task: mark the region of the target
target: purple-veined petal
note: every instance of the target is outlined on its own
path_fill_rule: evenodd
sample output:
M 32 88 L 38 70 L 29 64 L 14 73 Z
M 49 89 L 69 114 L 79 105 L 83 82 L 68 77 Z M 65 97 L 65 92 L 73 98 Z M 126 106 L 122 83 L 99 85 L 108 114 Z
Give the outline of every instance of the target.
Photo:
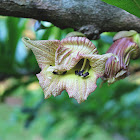
M 93 43 L 91 41 L 84 37 L 67 37 L 69 38 L 64 38 L 66 39 L 61 40 L 61 44 L 57 50 L 56 52 L 55 65 L 60 67 L 59 68 L 59 69 L 64 70 L 69 70 L 75 66 L 80 60 L 81 59 L 82 59 L 84 54 L 91 54 L 89 55 L 97 54 L 97 50 Z
M 49 69 L 49 65 L 48 67 L 46 67 L 38 74 L 37 75 L 40 84 L 44 92 L 45 96 L 45 98 L 49 98 L 51 95 L 55 96 L 60 95 L 63 90 L 65 90 L 67 91 L 70 98 L 72 98 L 72 97 L 76 99 L 78 103 L 80 103 L 86 100 L 89 95 L 95 90 L 97 86 L 96 83 L 97 77 L 93 69 L 90 69 L 90 73 L 92 73 L 87 77 L 89 78 L 85 78 L 75 75 L 74 73 L 75 69 L 73 69 L 69 71 L 64 75 L 60 75 L 54 74 L 46 69 Z
M 51 95 L 56 96 L 61 94 L 61 93 L 65 88 L 63 84 L 62 85 L 62 81 L 60 84 L 60 77 L 61 77 L 60 75 L 56 75 L 54 74 L 50 71 L 48 71 L 49 67 L 50 66 L 46 67 L 38 74 L 37 75 L 38 80 L 39 78 L 39 83 L 44 92 L 45 98 L 49 98 Z
M 76 99 L 78 103 L 80 103 L 88 99 L 86 98 L 93 92 L 94 92 L 97 86 L 96 83 L 97 79 L 96 75 L 92 69 L 90 70 L 90 74 L 87 78 L 83 78 L 76 75 L 73 76 L 76 78 L 71 78 L 69 75 L 66 80 L 65 78 L 64 80 L 66 84 L 66 91 L 67 91 L 70 98 L 74 98 Z
M 125 38 L 122 38 L 115 41 L 112 45 L 107 52 L 108 53 L 112 53 L 117 56 L 118 56 L 119 61 L 117 62 L 116 62 L 114 57 L 113 56 L 107 60 L 105 68 L 105 72 L 103 78 L 105 81 L 106 79 L 109 84 L 113 83 L 118 80 L 125 78 L 129 73 L 128 68 L 130 60 L 131 59 L 135 59 L 140 56 L 140 50 L 138 45 L 134 42 L 133 43 L 133 39 L 129 37 Z
M 60 41 L 58 40 L 51 41 L 45 40 L 31 40 L 27 38 L 24 38 L 22 39 L 25 45 L 32 50 L 36 58 L 40 68 L 42 69 L 47 65 L 54 65 L 55 63 L 55 53 L 60 44 Z
M 99 54 L 91 55 L 83 55 L 84 58 L 88 59 L 90 63 L 89 62 L 90 65 L 97 77 L 98 78 L 102 76 L 103 76 L 103 75 L 105 71 L 105 66 L 107 59 L 113 56 L 116 57 L 115 55 L 111 53 L 106 53 L 108 54 L 98 55 Z M 117 61 L 117 60 L 115 57 L 116 61 Z

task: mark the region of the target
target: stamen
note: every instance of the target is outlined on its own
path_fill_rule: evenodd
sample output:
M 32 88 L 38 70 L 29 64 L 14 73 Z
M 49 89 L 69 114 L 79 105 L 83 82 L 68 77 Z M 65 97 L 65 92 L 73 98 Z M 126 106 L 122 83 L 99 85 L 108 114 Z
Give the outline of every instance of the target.
M 59 74 L 57 72 L 54 71 L 51 73 L 55 74 Z
M 86 65 L 87 61 L 87 59 L 84 59 L 84 61 L 82 67 L 80 71 L 76 70 L 75 73 L 75 75 L 82 76 L 80 77 L 85 77 L 89 75 L 89 72 L 82 73 L 86 70 L 87 71 L 88 71 L 90 67 L 87 63 Z M 86 67 L 86 68 L 85 69 L 85 67 Z
M 83 77 L 85 77 L 89 75 L 89 72 L 87 72 L 83 74 Z
M 83 70 L 78 71 L 82 73 L 85 71 Z
M 82 66 L 81 71 L 84 70 L 87 60 L 88 59 L 84 59 L 83 65 Z
M 85 70 L 84 71 L 87 61 L 87 59 L 84 59 L 84 61 L 82 67 L 80 71 L 76 70 L 75 73 L 77 75 L 83 77 L 85 77 L 89 75 L 89 72 L 82 73 L 85 71 Z M 87 65 L 88 68 L 85 69 L 87 70 L 89 70 L 89 65 L 88 67 Z
M 65 71 L 61 74 L 66 74 L 68 72 L 66 71 Z
M 84 70 L 82 70 L 78 72 L 79 76 L 83 76 L 83 74 Z
M 77 75 L 79 75 L 78 70 L 76 70 L 75 73 Z

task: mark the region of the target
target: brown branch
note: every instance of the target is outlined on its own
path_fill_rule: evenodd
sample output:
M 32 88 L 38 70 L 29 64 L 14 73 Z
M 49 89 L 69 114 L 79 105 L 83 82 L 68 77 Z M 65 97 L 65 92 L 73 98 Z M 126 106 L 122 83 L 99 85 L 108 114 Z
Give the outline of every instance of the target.
M 0 15 L 9 16 L 21 17 L 28 18 L 35 18 L 33 19 L 48 21 L 61 28 L 62 29 L 67 28 L 69 27 L 82 32 L 87 35 L 88 38 L 93 39 L 97 39 L 102 32 L 114 32 L 122 30 L 130 30 L 132 29 L 138 31 L 136 32 L 140 32 L 140 18 L 138 18 L 131 14 L 123 10 L 105 3 L 100 1 L 101 0 L 0 0 Z

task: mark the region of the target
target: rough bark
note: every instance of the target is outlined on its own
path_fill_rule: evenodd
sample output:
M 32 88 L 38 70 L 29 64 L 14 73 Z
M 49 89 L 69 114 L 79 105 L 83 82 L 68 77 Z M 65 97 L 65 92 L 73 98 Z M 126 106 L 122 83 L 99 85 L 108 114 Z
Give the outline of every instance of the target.
M 131 14 L 119 8 L 110 5 L 103 2 L 99 0 L 0 0 L 0 15 L 9 16 L 21 17 L 28 18 L 35 18 L 33 19 L 48 21 L 61 28 L 61 29 L 68 28 L 74 28 L 74 29 L 82 32 L 87 35 L 88 38 L 93 39 L 97 39 L 102 32 L 114 32 L 122 30 L 130 30 L 132 29 L 138 31 L 136 32 L 140 32 L 140 18 L 138 18 Z

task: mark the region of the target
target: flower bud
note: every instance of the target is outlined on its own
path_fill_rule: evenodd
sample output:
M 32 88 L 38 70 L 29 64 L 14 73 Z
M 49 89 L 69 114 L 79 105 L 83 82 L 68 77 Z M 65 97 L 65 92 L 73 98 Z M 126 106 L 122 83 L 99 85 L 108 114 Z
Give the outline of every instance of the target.
M 132 30 L 130 31 L 122 31 L 116 34 L 113 39 L 114 41 L 114 42 L 107 52 L 108 53 L 112 53 L 118 57 L 118 61 L 116 61 L 114 56 L 113 56 L 106 61 L 105 68 L 105 72 L 103 78 L 102 76 L 103 81 L 107 81 L 110 84 L 114 83 L 116 81 L 124 78 L 129 75 L 129 71 L 128 67 L 129 65 L 130 59 L 138 59 L 136 58 L 140 57 L 140 37 L 138 33 L 136 31 Z

